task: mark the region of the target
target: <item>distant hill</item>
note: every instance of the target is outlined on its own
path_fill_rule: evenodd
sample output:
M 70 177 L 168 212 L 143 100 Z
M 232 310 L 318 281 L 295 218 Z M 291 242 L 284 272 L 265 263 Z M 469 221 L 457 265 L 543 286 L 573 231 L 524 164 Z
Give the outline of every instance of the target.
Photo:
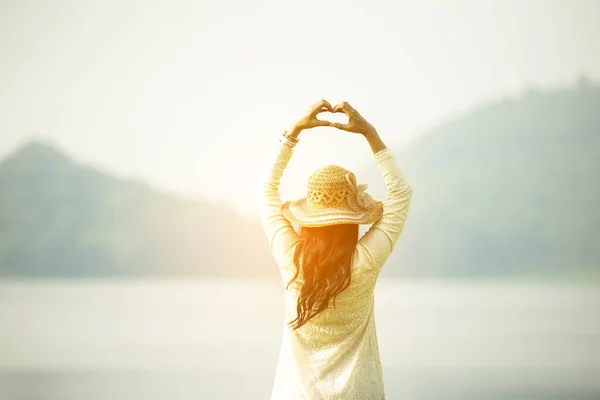
M 398 161 L 414 189 L 410 212 L 405 229 L 382 275 L 481 276 L 515 274 L 577 274 L 600 273 L 600 87 L 583 79 L 578 86 L 570 89 L 545 92 L 531 90 L 520 98 L 501 101 L 484 106 L 428 132 L 406 149 L 396 152 Z M 376 197 L 384 198 L 385 192 L 381 175 L 373 162 L 357 176 L 370 183 Z
M 536 274 L 600 273 L 600 87 L 583 80 L 577 87 L 549 92 L 531 91 L 519 98 L 491 103 L 427 132 L 409 147 L 395 154 L 414 190 L 410 212 L 404 232 L 382 273 L 382 277 L 414 275 L 443 276 L 486 276 Z M 143 182 L 112 177 L 92 168 L 78 164 L 52 145 L 42 142 L 32 142 L 18 149 L 0 163 L 0 276 L 62 277 L 172 275 L 257 277 L 280 279 L 259 221 L 249 221 L 227 209 L 197 200 L 182 199 L 154 190 Z M 379 198 L 386 196 L 383 180 L 373 161 L 356 174 L 360 182 L 369 182 L 369 191 Z
M 21 147 L 0 164 L 0 276 L 69 277 L 151 275 L 196 275 L 279 278 L 276 267 L 259 223 L 246 220 L 224 207 L 217 207 L 203 202 L 178 198 L 153 190 L 142 182 L 115 178 L 88 167 L 76 163 L 52 145 L 44 142 L 35 141 Z

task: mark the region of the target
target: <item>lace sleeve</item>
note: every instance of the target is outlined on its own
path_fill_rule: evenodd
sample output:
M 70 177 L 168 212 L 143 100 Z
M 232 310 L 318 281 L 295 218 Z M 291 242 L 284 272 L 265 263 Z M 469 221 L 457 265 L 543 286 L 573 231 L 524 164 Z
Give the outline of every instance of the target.
M 259 193 L 261 223 L 268 239 L 271 251 L 275 259 L 279 265 L 285 264 L 289 255 L 289 251 L 294 244 L 299 238 L 291 223 L 285 218 L 281 211 L 282 202 L 280 196 L 279 185 L 283 172 L 289 161 L 293 153 L 293 149 L 286 144 L 279 142 L 275 147 L 261 178 L 261 189 Z
M 387 190 L 387 196 L 383 204 L 383 213 L 380 219 L 375 222 L 365 234 L 361 237 L 359 241 L 377 267 L 381 268 L 391 253 L 404 227 L 408 213 L 413 190 L 407 181 L 400 167 L 397 165 L 395 157 L 389 148 L 385 148 L 374 155 L 375 160 L 379 168 L 383 175 Z

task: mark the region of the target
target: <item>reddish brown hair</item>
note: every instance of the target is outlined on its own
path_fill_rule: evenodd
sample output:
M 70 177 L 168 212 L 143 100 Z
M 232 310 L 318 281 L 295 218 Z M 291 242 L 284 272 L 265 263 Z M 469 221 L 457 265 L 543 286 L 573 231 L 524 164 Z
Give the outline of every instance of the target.
M 328 307 L 329 302 L 333 297 L 333 304 L 335 308 L 335 297 L 350 285 L 353 253 L 357 243 L 359 228 L 358 224 L 338 224 L 329 226 L 315 227 L 301 227 L 299 232 L 300 242 L 297 246 L 294 255 L 294 262 L 296 266 L 296 271 L 286 288 L 299 277 L 300 272 L 302 272 L 303 282 L 297 302 L 297 318 L 287 323 L 293 330 L 297 329 Z

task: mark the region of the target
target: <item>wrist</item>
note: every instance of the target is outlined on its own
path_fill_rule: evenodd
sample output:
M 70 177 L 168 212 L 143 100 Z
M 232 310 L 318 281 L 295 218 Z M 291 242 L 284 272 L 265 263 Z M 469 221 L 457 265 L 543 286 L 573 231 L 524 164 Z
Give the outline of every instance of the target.
M 368 139 L 368 138 L 373 137 L 377 137 L 378 135 L 378 133 L 375 128 L 371 128 L 371 129 L 366 130 L 363 134 L 364 137 Z
M 293 139 L 297 139 L 302 129 L 296 126 L 293 126 L 293 127 L 287 130 L 287 136 L 293 138 Z

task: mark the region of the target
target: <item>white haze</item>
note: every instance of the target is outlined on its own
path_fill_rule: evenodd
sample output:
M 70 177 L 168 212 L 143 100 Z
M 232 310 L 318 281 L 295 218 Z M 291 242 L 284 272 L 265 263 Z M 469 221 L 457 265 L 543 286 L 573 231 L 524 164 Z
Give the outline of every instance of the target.
M 594 1 L 312 1 L 294 2 L 272 1 L 40 1 L 0 1 L 0 157 L 34 137 L 53 141 L 77 159 L 119 175 L 139 177 L 164 190 L 226 203 L 247 216 L 256 215 L 254 196 L 257 180 L 270 148 L 280 134 L 314 102 L 324 97 L 332 102 L 348 100 L 376 126 L 389 146 L 403 146 L 430 126 L 489 100 L 518 95 L 531 86 L 546 88 L 574 83 L 582 73 L 595 80 L 600 79 L 600 2 Z M 335 162 L 353 170 L 371 159 L 368 147 L 359 137 L 328 129 L 305 133 L 282 183 L 282 197 L 303 196 L 306 177 L 324 163 Z

